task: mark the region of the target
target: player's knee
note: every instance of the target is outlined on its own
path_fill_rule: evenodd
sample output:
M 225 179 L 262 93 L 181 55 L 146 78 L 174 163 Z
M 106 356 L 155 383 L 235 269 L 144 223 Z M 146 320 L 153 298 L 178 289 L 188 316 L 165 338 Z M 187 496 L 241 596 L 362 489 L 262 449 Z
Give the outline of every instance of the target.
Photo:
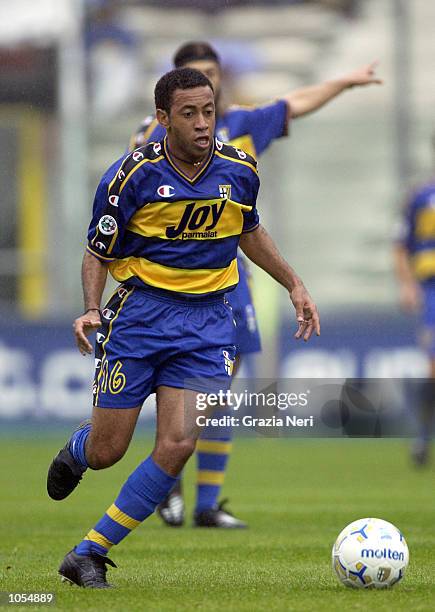
M 156 447 L 158 451 L 168 457 L 172 457 L 177 463 L 185 463 L 194 452 L 196 443 L 195 440 L 187 438 L 179 440 L 165 438 L 158 441 Z

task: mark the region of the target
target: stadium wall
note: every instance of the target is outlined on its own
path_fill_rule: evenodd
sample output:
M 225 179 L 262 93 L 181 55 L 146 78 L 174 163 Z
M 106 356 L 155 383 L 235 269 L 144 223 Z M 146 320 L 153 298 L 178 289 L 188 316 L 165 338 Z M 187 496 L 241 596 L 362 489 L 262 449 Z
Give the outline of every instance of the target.
M 93 359 L 84 357 L 75 349 L 70 322 L 31 323 L 20 321 L 0 323 L 0 420 L 26 420 L 30 422 L 53 422 L 65 420 L 76 421 L 89 416 L 92 396 Z M 392 316 L 388 313 L 344 313 L 335 312 L 333 316 L 323 315 L 322 336 L 311 341 L 308 345 L 295 342 L 290 332 L 294 324 L 285 315 L 282 319 L 279 346 L 279 368 L 276 374 L 281 378 L 352 378 L 356 377 L 400 379 L 425 376 L 427 366 L 426 357 L 420 349 L 415 347 L 415 321 L 399 315 Z M 154 414 L 154 401 L 151 397 L 143 409 L 142 420 L 151 420 Z M 256 361 L 257 373 L 262 373 L 261 354 Z

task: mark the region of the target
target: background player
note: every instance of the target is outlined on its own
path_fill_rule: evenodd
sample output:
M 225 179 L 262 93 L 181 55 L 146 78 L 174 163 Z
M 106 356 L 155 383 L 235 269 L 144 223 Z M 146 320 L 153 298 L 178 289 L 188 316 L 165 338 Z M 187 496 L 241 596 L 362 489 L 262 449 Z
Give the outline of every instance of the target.
M 61 500 L 73 492 L 86 468 L 101 469 L 116 463 L 128 448 L 143 401 L 155 390 L 157 398 L 157 425 L 155 446 L 150 456 L 130 475 L 114 503 L 74 550 L 66 555 L 58 572 L 69 581 L 90 588 L 107 588 L 106 576 L 107 552 L 149 516 L 166 496 L 194 448 L 199 429 L 195 424 L 195 393 L 228 388 L 232 377 L 228 366 L 235 356 L 233 317 L 224 295 L 238 283 L 237 252 L 238 242 L 247 256 L 287 289 L 300 325 L 295 337 L 309 339 L 313 331 L 320 335 L 320 325 L 316 308 L 300 279 L 280 255 L 270 237 L 260 224 L 255 204 L 259 186 L 255 160 L 244 153 L 215 139 L 215 114 L 213 86 L 200 71 L 181 68 L 164 75 L 155 86 L 156 114 L 168 134 L 162 141 L 141 148 L 115 164 L 105 174 L 97 189 L 82 270 L 85 313 L 75 321 L 76 342 L 83 355 L 93 350 L 86 336 L 98 327 L 92 422 L 78 428 L 50 466 L 47 483 L 49 495 Z M 100 315 L 100 303 L 109 269 L 115 280 L 122 282 Z M 232 186 L 232 200 L 219 194 L 220 184 Z M 161 186 L 172 188 L 162 203 Z
M 417 410 L 419 426 L 418 436 L 412 449 L 412 458 L 417 465 L 425 465 L 428 460 L 435 413 L 435 179 L 432 179 L 417 190 L 408 201 L 404 211 L 395 247 L 395 266 L 400 292 L 400 303 L 405 311 L 419 313 L 421 318 L 420 343 L 429 358 L 429 373 L 427 381 L 420 385 Z
M 317 110 L 330 100 L 351 87 L 382 83 L 375 75 L 375 62 L 334 80 L 299 89 L 284 95 L 281 99 L 251 108 L 224 105 L 222 93 L 222 67 L 217 53 L 207 42 L 188 42 L 177 50 L 173 62 L 175 67 L 190 67 L 202 71 L 214 85 L 217 111 L 216 135 L 222 142 L 228 142 L 255 157 L 263 153 L 274 140 L 287 134 L 290 119 L 300 117 Z M 197 493 L 194 524 L 198 526 L 231 528 L 244 527 L 245 523 L 234 517 L 217 502 L 223 481 L 231 447 L 231 428 L 225 428 L 218 439 L 215 432 L 203 432 L 197 446 L 198 471 L 197 476 Z M 233 309 L 236 326 L 236 341 L 238 357 L 261 350 L 260 337 L 249 282 L 249 274 L 245 258 L 239 256 L 238 261 L 240 280 L 236 289 L 227 297 Z M 168 498 L 159 508 L 159 513 L 167 525 L 178 526 L 184 522 L 184 507 L 181 491 L 181 480 Z M 146 118 L 130 141 L 130 150 L 147 142 L 161 139 L 165 132 L 154 116 Z M 237 373 L 238 362 L 233 373 Z

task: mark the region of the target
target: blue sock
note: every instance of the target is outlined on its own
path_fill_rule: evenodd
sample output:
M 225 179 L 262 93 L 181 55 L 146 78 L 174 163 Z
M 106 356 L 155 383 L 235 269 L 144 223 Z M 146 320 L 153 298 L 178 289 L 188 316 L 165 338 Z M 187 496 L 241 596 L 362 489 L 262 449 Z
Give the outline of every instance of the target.
M 80 555 L 88 555 L 93 554 L 106 555 L 111 546 L 120 542 L 136 527 L 149 516 L 153 513 L 157 505 L 166 498 L 178 478 L 167 475 L 154 461 L 150 455 L 129 477 L 123 486 L 117 498 L 94 528 L 90 530 L 81 543 L 75 548 L 75 552 Z
M 87 462 L 85 451 L 85 444 L 91 430 L 91 423 L 86 423 L 86 424 L 74 431 L 69 442 L 69 446 L 68 447 L 76 462 L 82 466 L 88 468 L 89 466 Z
M 227 464 L 232 447 L 232 427 L 220 427 L 219 429 L 206 427 L 196 445 L 198 473 L 197 471 L 197 498 L 195 512 L 197 513 L 215 507 L 224 481 Z M 225 410 L 213 412 L 214 419 L 229 413 Z

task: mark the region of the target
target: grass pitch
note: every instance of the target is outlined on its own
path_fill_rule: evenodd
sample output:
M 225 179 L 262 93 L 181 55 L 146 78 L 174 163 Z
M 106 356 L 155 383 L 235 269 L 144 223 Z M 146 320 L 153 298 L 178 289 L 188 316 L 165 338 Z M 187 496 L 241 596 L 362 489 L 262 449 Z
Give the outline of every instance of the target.
M 35 440 L 30 437 L 5 435 L 1 438 L 0 473 L 1 491 L 0 590 L 22 592 L 56 592 L 56 607 L 63 610 L 174 611 L 184 610 L 233 611 L 298 610 L 306 612 L 322 610 L 433 610 L 435 606 L 435 551 L 434 466 L 418 471 L 409 466 L 407 441 L 377 440 L 237 440 L 224 491 L 231 498 L 233 511 L 249 523 L 251 529 L 244 531 L 196 530 L 190 527 L 193 498 L 193 461 L 187 470 L 185 482 L 189 525 L 178 530 L 165 527 L 153 516 L 110 552 L 119 569 L 109 569 L 109 578 L 118 588 L 106 591 L 86 590 L 60 583 L 57 568 L 64 555 L 95 523 L 114 499 L 125 478 L 151 449 L 151 438 L 139 430 L 128 454 L 118 465 L 101 472 L 88 472 L 78 490 L 64 502 L 50 501 L 45 492 L 46 469 L 52 457 L 64 443 L 64 434 L 46 436 Z M 388 591 L 352 591 L 340 585 L 329 567 L 331 547 L 340 530 L 352 520 L 367 516 L 379 517 L 395 523 L 404 533 L 410 549 L 410 565 L 403 583 Z

